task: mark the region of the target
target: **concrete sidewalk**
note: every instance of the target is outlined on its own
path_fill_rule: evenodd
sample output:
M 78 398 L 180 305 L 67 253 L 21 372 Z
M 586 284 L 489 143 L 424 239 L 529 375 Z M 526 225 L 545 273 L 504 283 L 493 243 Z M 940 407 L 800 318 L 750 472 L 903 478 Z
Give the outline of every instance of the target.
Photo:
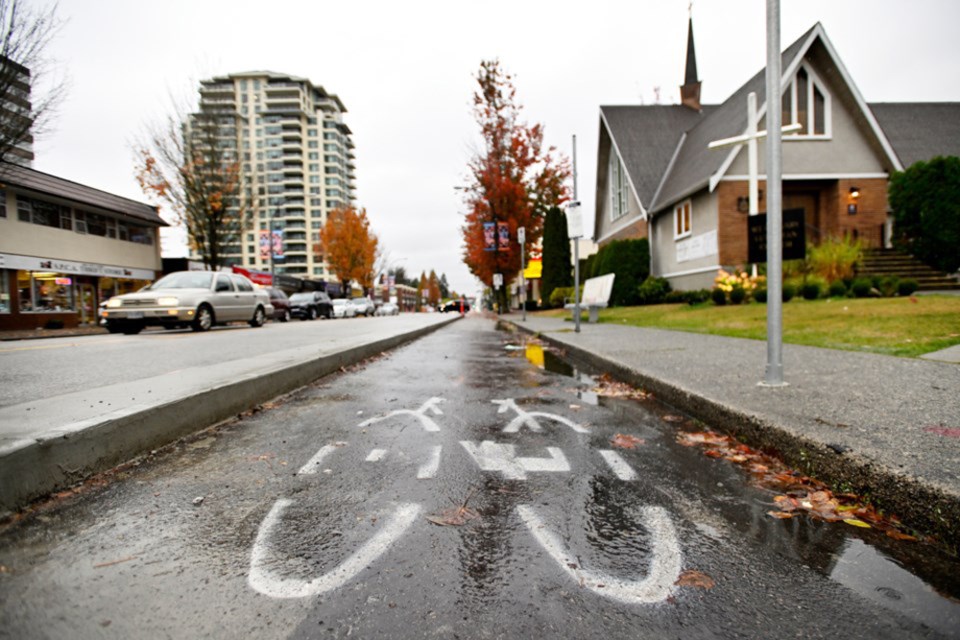
M 0 512 L 16 509 L 41 496 L 72 485 L 100 471 L 106 470 L 179 438 L 220 422 L 344 367 L 413 340 L 458 319 L 460 315 L 422 314 L 415 323 L 392 324 L 376 333 L 358 333 L 348 340 L 309 345 L 206 366 L 190 367 L 155 376 L 44 398 L 35 401 L 0 407 Z
M 518 314 L 501 317 L 524 331 L 534 332 L 573 356 L 655 394 L 657 398 L 716 428 L 736 434 L 751 446 L 776 449 L 789 465 L 841 488 L 869 496 L 877 505 L 898 515 L 906 524 L 937 536 L 954 550 L 960 545 L 960 367 L 956 364 L 784 344 L 784 378 L 789 386 L 774 388 L 757 386 L 764 376 L 767 342 L 617 325 L 581 323 L 581 333 L 575 333 L 571 322 L 528 314 L 525 323 Z

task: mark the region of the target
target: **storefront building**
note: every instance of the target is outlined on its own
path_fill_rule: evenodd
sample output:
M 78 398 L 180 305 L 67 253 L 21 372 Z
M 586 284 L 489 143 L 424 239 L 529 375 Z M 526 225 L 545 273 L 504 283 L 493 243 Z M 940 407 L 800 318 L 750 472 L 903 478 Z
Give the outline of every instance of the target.
M 98 305 L 114 295 L 135 291 L 153 281 L 162 270 L 158 229 L 166 225 L 154 207 L 23 167 L 4 166 L 0 182 L 0 330 L 69 327 L 98 322 Z

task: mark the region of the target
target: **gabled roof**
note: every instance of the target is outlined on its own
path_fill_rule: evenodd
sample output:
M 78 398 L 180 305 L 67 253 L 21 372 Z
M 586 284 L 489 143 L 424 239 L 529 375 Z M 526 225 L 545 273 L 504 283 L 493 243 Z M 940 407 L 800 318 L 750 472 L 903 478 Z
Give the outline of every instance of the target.
M 609 133 L 616 155 L 622 160 L 641 206 L 648 209 L 653 200 L 662 177 L 667 170 L 683 134 L 700 123 L 704 115 L 717 107 L 708 104 L 701 113 L 680 105 L 655 105 L 651 106 L 601 106 L 601 120 Z
M 960 102 L 941 102 L 939 103 L 875 103 L 868 105 L 888 138 L 903 166 L 907 167 L 918 161 L 926 161 L 937 156 L 960 156 Z
M 765 69 L 762 69 L 721 105 L 712 111 L 696 128 L 689 132 L 677 154 L 677 158 L 656 199 L 651 205 L 651 211 L 655 211 L 709 185 L 710 177 L 719 171 L 731 153 L 736 153 L 708 149 L 708 144 L 712 141 L 739 135 L 747 130 L 747 95 L 753 91 L 758 97 L 758 104 L 762 104 L 765 99 Z M 792 62 L 806 50 L 813 35 L 820 27 L 819 22 L 788 47 L 781 56 L 782 69 L 788 70 Z
M 36 192 L 63 199 L 82 206 L 84 205 L 97 208 L 114 213 L 122 214 L 156 226 L 169 226 L 158 214 L 156 208 L 150 205 L 122 197 L 74 182 L 18 165 L 4 164 L 0 169 L 0 182 L 22 190 Z

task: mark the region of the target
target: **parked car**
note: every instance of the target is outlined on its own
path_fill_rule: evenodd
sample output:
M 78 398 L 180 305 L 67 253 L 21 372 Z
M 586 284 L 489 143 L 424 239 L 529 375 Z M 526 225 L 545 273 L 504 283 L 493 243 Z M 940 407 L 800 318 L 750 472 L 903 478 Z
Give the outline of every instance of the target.
M 356 316 L 356 309 L 349 300 L 343 298 L 340 298 L 332 300 L 332 310 L 334 318 L 348 318 Z
M 266 288 L 271 303 L 274 307 L 274 312 L 271 318 L 282 322 L 286 322 L 290 320 L 291 316 L 289 299 L 285 292 L 274 287 Z
M 399 315 L 399 309 L 396 304 L 387 302 L 379 306 L 374 314 L 380 316 Z
M 319 291 L 314 291 L 310 292 L 301 292 L 293 294 L 290 298 L 290 307 L 291 315 L 302 320 L 313 320 L 319 317 L 331 318 L 333 313 L 331 301 L 327 293 Z
M 356 315 L 363 315 L 364 317 L 368 317 L 374 315 L 376 308 L 374 302 L 368 297 L 357 297 L 359 298 L 354 298 L 350 301 L 356 311 Z
M 275 312 L 266 289 L 256 288 L 247 278 L 238 274 L 208 271 L 182 271 L 169 274 L 137 292 L 111 297 L 102 313 L 108 330 L 112 333 L 137 334 L 147 326 L 162 326 L 166 328 L 184 328 L 189 326 L 195 331 L 207 331 L 215 325 L 233 322 L 246 322 L 253 327 L 259 327 Z
M 451 300 L 442 305 L 439 310 L 444 313 L 449 312 L 461 312 L 461 299 L 454 299 L 456 300 Z M 462 300 L 462 312 L 465 313 L 470 311 L 470 305 L 466 300 Z

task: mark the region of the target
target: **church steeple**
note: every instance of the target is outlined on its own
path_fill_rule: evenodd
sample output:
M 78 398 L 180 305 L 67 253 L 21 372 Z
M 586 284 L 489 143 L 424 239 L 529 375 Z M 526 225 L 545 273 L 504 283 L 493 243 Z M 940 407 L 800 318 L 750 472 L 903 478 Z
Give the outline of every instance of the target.
M 684 84 L 680 87 L 681 93 L 681 104 L 697 111 L 701 110 L 700 96 L 701 84 L 697 72 L 692 21 L 692 13 L 689 20 L 685 80 Z

